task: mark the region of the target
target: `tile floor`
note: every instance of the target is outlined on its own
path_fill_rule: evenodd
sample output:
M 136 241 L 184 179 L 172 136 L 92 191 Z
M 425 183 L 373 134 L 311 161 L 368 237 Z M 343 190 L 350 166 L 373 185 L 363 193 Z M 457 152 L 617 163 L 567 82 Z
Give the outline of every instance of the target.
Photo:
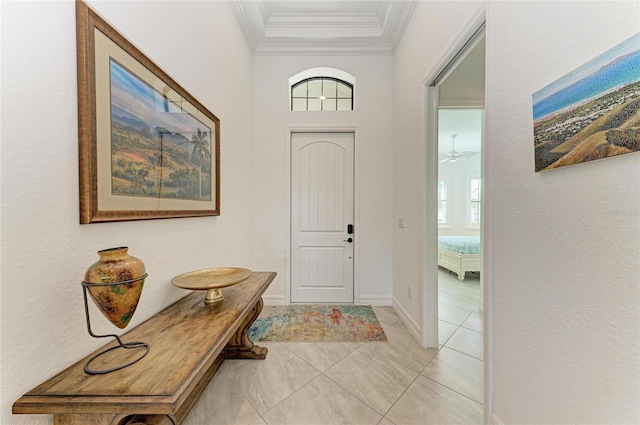
M 270 349 L 266 360 L 228 360 L 224 362 L 186 420 L 184 425 L 310 425 L 315 424 L 374 425 L 481 424 L 483 420 L 483 381 L 482 318 L 478 311 L 480 295 L 479 276 L 469 275 L 462 285 L 454 275 L 440 268 L 439 275 L 440 349 L 422 349 L 391 307 L 373 307 L 389 339 L 390 343 L 258 343 Z

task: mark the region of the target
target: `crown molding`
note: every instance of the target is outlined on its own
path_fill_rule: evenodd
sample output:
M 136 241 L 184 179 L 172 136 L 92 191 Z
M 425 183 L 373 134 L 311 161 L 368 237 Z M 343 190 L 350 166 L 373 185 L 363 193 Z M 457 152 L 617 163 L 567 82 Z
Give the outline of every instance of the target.
M 337 10 L 333 12 L 305 10 L 305 1 L 292 2 L 293 7 L 284 12 L 273 11 L 268 0 L 259 1 L 229 0 L 235 16 L 250 49 L 256 55 L 393 55 L 418 1 L 398 1 L 388 0 L 376 2 L 368 11 Z
M 253 53 L 256 56 L 267 56 L 271 55 L 276 56 L 393 56 L 394 52 L 390 47 L 376 46 L 346 46 L 342 45 L 326 46 L 295 46 L 289 45 L 285 46 L 279 45 L 269 45 L 265 44 L 258 47 Z
M 389 30 L 389 41 L 394 53 L 400 42 L 417 4 L 417 1 L 404 1 L 399 3 L 399 7 L 394 7 L 393 13 L 398 14 L 394 19 L 394 25 L 390 26 L 385 26 L 385 28 Z
M 238 0 L 229 0 L 233 12 L 248 45 L 251 51 L 254 52 L 261 42 L 259 34 L 265 32 L 260 30 L 258 24 L 252 24 L 250 15 L 252 11 L 245 7 L 242 1 Z

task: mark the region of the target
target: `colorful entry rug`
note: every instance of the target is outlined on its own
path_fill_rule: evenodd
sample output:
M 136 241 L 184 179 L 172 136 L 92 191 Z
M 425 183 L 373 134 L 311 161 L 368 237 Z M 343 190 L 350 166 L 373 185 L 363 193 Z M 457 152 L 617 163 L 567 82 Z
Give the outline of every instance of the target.
M 384 331 L 377 318 L 371 306 L 353 305 L 292 305 L 288 306 L 265 306 L 260 316 L 252 325 L 249 330 L 249 338 L 254 341 L 293 342 L 384 342 L 388 341 Z

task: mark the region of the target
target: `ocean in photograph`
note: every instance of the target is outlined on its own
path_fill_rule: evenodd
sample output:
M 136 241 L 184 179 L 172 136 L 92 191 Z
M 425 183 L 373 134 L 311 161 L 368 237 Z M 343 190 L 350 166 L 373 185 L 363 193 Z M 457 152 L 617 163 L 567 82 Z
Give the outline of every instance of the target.
M 583 102 L 603 94 L 612 89 L 629 84 L 633 83 L 640 80 L 640 50 L 629 54 L 601 68 L 592 74 L 533 104 L 533 111 L 535 120 L 569 107 L 578 103 Z
M 535 93 L 533 97 L 535 164 L 535 172 L 640 151 L 640 33 L 639 33 Z

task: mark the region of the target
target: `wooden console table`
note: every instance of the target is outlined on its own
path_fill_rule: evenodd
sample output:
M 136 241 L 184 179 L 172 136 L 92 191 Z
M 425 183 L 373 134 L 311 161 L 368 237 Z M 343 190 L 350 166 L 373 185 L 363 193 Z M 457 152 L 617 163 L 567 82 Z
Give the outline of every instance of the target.
M 264 359 L 268 349 L 252 344 L 247 334 L 250 326 L 260 314 L 263 304 L 261 297 L 275 277 L 275 272 L 254 272 L 245 282 L 224 289 L 224 300 L 215 306 L 205 306 L 203 302 L 204 292 L 193 292 L 123 335 L 122 341 L 144 341 L 150 344 L 150 352 L 137 363 L 123 369 L 103 375 L 90 375 L 84 372 L 83 364 L 92 354 L 28 392 L 13 404 L 12 413 L 17 414 L 54 414 L 54 425 L 131 425 L 136 424 L 159 425 L 181 424 L 224 359 Z M 100 367 L 123 363 L 127 356 L 136 356 L 119 348 L 100 358 Z

